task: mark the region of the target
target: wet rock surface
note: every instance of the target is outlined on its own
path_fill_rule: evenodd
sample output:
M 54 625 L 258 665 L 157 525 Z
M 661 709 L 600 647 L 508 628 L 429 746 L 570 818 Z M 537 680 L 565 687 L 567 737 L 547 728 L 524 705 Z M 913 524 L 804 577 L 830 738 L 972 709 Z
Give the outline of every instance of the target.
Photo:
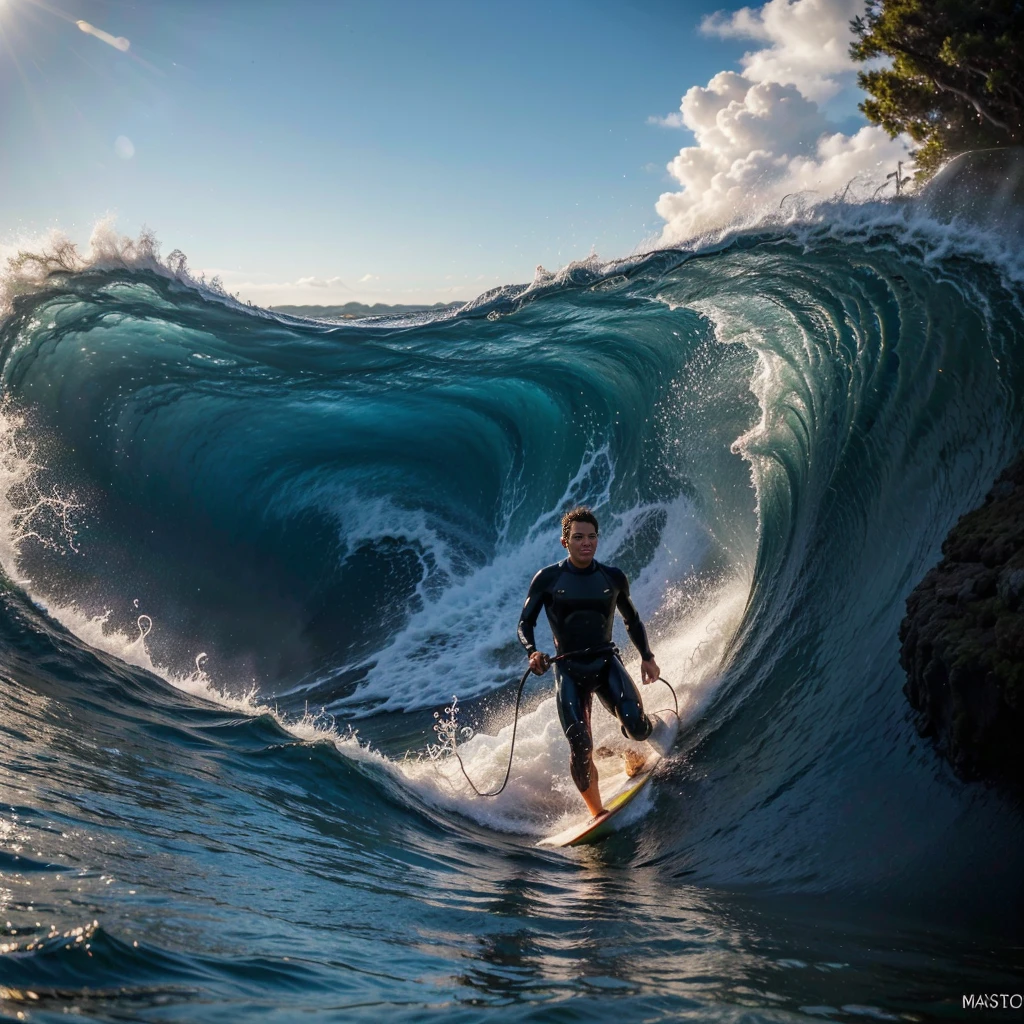
M 997 479 L 981 507 L 961 517 L 942 545 L 943 561 L 928 573 L 907 600 L 907 615 L 900 627 L 901 663 L 909 676 L 904 691 L 917 714 L 917 729 L 922 736 L 930 736 L 961 778 L 968 780 L 984 779 L 1005 784 L 1024 795 L 1024 456 L 1023 452 Z

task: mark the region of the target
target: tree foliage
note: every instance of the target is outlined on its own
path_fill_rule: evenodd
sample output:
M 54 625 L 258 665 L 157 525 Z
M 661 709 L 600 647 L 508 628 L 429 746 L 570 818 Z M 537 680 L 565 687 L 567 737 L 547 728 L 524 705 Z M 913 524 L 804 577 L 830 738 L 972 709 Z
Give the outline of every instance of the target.
M 851 45 L 851 56 L 859 62 L 889 56 L 892 66 L 860 72 L 858 82 L 870 97 L 859 106 L 868 118 L 895 136 L 905 131 L 919 146 L 914 153 L 920 172 L 929 177 L 944 160 L 964 150 L 1024 144 L 1024 0 L 868 0 L 865 14 L 851 22 L 857 40 Z

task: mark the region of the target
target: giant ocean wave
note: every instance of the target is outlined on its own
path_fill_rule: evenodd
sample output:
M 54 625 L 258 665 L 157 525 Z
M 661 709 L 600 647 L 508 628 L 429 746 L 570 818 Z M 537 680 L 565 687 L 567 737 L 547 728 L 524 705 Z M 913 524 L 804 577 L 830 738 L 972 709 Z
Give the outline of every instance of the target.
M 911 915 L 954 887 L 960 904 L 993 921 L 1019 902 L 1019 827 L 997 795 L 955 784 L 914 734 L 901 691 L 897 634 L 907 592 L 934 561 L 944 535 L 1024 442 L 1024 269 L 1017 248 L 965 222 L 940 222 L 912 203 L 823 206 L 676 249 L 604 265 L 593 259 L 484 296 L 456 312 L 340 324 L 290 318 L 245 306 L 157 258 L 151 246 L 105 247 L 101 259 L 25 262 L 0 332 L 3 460 L 0 553 L 7 579 L 0 641 L 10 702 L 1 722 L 12 748 L 12 824 L 42 848 L 29 870 L 49 879 L 85 855 L 45 836 L 53 815 L 72 833 L 108 829 L 113 845 L 136 846 L 143 866 L 84 857 L 91 871 L 136 874 L 180 912 L 213 899 L 215 881 L 168 885 L 159 858 L 204 858 L 172 829 L 191 804 L 238 876 L 290 871 L 308 919 L 321 918 L 314 878 L 374 914 L 415 922 L 368 928 L 362 938 L 386 951 L 421 940 L 456 949 L 445 929 L 473 929 L 471 894 L 487 902 L 508 857 L 569 908 L 578 882 L 531 844 L 577 808 L 547 682 L 536 681 L 527 700 L 510 790 L 492 804 L 472 799 L 451 759 L 426 757 L 434 711 L 459 696 L 465 761 L 481 785 L 500 778 L 509 752 L 511 690 L 524 664 L 513 629 L 532 572 L 558 557 L 557 520 L 567 503 L 588 501 L 602 518 L 601 557 L 627 571 L 663 670 L 683 707 L 683 741 L 645 805 L 589 865 L 624 897 L 601 914 L 630 921 L 637 951 L 657 950 L 656 933 L 701 946 L 676 920 L 656 930 L 630 916 L 630 907 L 685 904 L 691 920 L 711 914 L 699 892 L 848 894 L 851 906 L 887 899 Z M 121 973 L 108 965 L 92 986 L 128 988 L 148 1006 L 165 987 L 239 994 L 228 965 L 165 960 L 182 944 L 156 927 Z M 251 968 L 269 987 L 323 989 L 345 937 L 317 935 L 242 885 L 239 913 L 287 920 L 288 939 L 255 929 L 257 950 L 303 948 L 312 971 L 306 982 Z M 731 1016 L 752 978 L 739 959 L 704 996 L 661 975 L 679 1014 Z M 543 939 L 537 957 L 469 989 L 498 1006 L 528 976 L 541 1003 L 561 984 Z M 28 959 L 37 987 L 88 987 L 89 973 L 44 935 Z M 133 899 L 112 892 L 100 936 L 105 950 L 144 925 Z M 412 952 L 393 969 L 410 1006 L 426 1006 Z M 546 910 L 519 896 L 509 918 L 554 935 Z M 398 894 L 377 889 L 382 863 L 419 875 Z M 85 925 L 51 880 L 53 927 Z M 206 931 L 210 948 L 239 948 L 218 910 Z M 230 821 L 275 838 L 256 853 Z M 147 767 L 146 735 L 157 736 L 162 764 Z M 0 959 L 0 984 L 14 984 L 13 953 Z M 626 996 L 643 1000 L 643 983 L 625 971 Z M 152 769 L 164 778 L 162 797 L 146 782 Z

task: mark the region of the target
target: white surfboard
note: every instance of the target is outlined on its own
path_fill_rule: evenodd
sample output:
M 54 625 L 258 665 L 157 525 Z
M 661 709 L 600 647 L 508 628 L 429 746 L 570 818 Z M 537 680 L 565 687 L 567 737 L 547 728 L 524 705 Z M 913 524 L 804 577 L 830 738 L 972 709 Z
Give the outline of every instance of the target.
M 616 829 L 616 816 L 640 793 L 652 776 L 653 772 L 663 755 L 647 744 L 643 746 L 648 758 L 639 772 L 630 778 L 623 769 L 614 775 L 600 780 L 604 806 L 609 813 L 595 820 L 589 817 L 570 826 L 557 834 L 540 840 L 537 846 L 565 847 L 598 842 Z M 660 711 L 653 716 L 662 720 L 669 729 L 664 742 L 664 749 L 669 750 L 679 730 L 679 717 L 671 711 Z

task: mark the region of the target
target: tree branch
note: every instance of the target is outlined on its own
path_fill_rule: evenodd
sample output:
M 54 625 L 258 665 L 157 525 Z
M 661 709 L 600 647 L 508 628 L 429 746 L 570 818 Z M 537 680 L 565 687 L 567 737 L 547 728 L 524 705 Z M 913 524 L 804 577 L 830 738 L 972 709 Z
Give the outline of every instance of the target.
M 985 109 L 979 101 L 968 93 L 953 86 L 944 84 L 931 75 L 929 77 L 932 83 L 937 89 L 950 93 L 959 97 L 972 105 L 979 115 L 983 117 L 996 127 L 1013 134 L 1012 129 L 1006 124 L 996 118 Z

